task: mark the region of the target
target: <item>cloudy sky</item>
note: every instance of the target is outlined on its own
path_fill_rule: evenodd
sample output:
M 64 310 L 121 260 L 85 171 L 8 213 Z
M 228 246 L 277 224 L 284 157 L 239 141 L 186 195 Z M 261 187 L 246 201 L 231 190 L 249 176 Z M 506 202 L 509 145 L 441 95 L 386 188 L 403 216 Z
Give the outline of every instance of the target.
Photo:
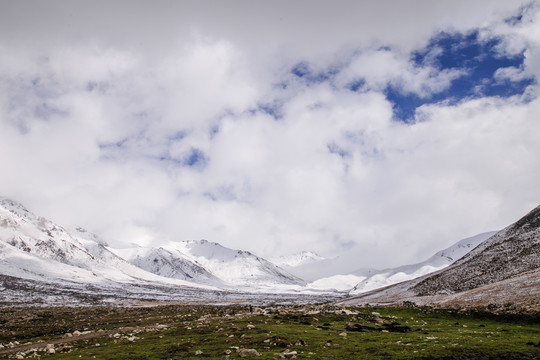
M 540 76 L 540 2 L 534 1 L 262 1 L 4 1 L 0 2 L 0 194 L 18 200 L 33 211 L 66 226 L 81 225 L 117 246 L 130 243 L 153 246 L 164 240 L 206 239 L 268 257 L 310 249 L 324 256 L 343 256 L 361 267 L 398 265 L 423 259 L 465 237 L 507 226 L 540 203 L 540 107 L 538 80 Z

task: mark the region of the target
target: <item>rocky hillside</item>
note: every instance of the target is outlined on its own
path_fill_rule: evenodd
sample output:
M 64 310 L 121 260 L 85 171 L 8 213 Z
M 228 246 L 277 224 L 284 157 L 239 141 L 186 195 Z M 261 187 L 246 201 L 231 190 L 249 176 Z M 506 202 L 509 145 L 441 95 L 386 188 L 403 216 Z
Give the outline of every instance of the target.
M 351 304 L 371 303 L 386 304 L 398 304 L 404 301 L 410 301 L 420 304 L 450 304 L 454 305 L 465 304 L 473 305 L 502 304 L 513 302 L 521 304 L 523 307 L 536 306 L 534 299 L 540 299 L 540 205 L 518 221 L 488 239 L 450 266 L 442 270 L 413 280 L 407 281 L 352 297 L 344 302 Z
M 395 268 L 378 271 L 364 279 L 351 290 L 351 294 L 358 294 L 400 282 L 417 278 L 424 275 L 446 268 L 456 261 L 464 256 L 482 242 L 492 236 L 497 232 L 486 232 L 475 236 L 458 241 L 457 243 L 445 249 L 438 252 L 428 259 L 422 262 L 415 264 L 402 266 Z
M 518 221 L 482 243 L 444 271 L 431 276 L 414 286 L 413 290 L 420 296 L 461 292 L 500 281 L 540 267 L 540 205 Z

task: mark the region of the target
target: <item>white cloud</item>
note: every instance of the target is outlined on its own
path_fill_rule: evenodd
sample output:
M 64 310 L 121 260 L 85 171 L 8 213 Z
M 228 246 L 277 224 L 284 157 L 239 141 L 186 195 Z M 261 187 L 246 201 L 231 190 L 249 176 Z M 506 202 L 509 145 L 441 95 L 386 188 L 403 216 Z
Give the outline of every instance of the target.
M 403 54 L 398 51 L 394 51 L 390 49 L 370 49 L 356 55 L 351 62 L 339 75 L 337 80 L 339 84 L 343 85 L 355 81 L 364 80 L 366 88 L 377 91 L 383 91 L 389 84 L 398 89 L 405 94 L 414 94 L 420 97 L 424 98 L 443 91 L 450 87 L 452 81 L 466 74 L 465 70 L 459 69 L 448 69 L 442 70 L 429 66 L 415 66 L 409 58 L 409 54 Z

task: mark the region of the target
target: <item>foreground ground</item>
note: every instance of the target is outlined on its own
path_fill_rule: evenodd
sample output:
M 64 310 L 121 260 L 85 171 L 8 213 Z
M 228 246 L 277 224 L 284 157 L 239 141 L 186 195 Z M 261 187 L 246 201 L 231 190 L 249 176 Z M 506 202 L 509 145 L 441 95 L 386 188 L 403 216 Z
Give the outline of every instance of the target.
M 0 358 L 31 358 L 64 359 L 88 358 L 105 359 L 180 359 L 257 357 L 264 359 L 296 358 L 329 359 L 540 359 L 540 315 L 523 315 L 495 314 L 477 311 L 438 310 L 429 308 L 345 308 L 327 305 L 266 307 L 230 306 L 162 305 L 133 307 L 1 307 L 0 313 Z

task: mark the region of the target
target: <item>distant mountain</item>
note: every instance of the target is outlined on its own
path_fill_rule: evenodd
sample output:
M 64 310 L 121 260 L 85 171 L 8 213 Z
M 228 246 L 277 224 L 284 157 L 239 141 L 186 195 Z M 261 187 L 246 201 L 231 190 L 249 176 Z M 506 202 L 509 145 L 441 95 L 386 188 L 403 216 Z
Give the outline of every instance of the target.
M 360 282 L 351 290 L 350 294 L 357 294 L 419 277 L 447 267 L 457 260 L 461 258 L 481 243 L 497 232 L 487 232 L 458 241 L 457 243 L 443 250 L 438 252 L 428 259 L 422 262 L 415 264 L 402 266 L 395 268 L 387 269 L 379 271 L 367 277 Z
M 324 260 L 325 258 L 313 252 L 309 251 L 302 251 L 302 252 L 294 254 L 271 258 L 268 260 L 276 265 L 281 267 L 286 266 L 291 267 L 295 267 Z
M 117 249 L 107 248 L 112 252 L 136 266 L 149 272 L 169 278 L 174 278 L 199 283 L 217 285 L 224 285 L 220 279 L 211 273 L 200 264 L 188 259 L 185 255 L 174 249 L 169 249 L 162 247 L 155 248 L 136 247 L 132 248 Z
M 410 301 L 422 304 L 470 304 L 475 305 L 523 303 L 529 301 L 526 305 L 531 305 L 530 299 L 536 299 L 536 306 L 540 307 L 540 248 L 540 205 L 518 221 L 492 236 L 483 242 L 449 267 L 431 274 L 355 296 L 344 302 L 353 304 L 366 303 L 375 303 L 394 304 L 406 301 Z
M 156 248 L 113 249 L 97 236 L 81 228 L 68 230 L 42 217 L 37 216 L 18 203 L 9 199 L 0 197 L 0 275 L 4 275 L 33 280 L 64 281 L 79 282 L 107 286 L 116 286 L 127 283 L 140 285 L 144 283 L 154 285 L 204 287 L 208 285 L 224 288 L 238 287 L 251 288 L 285 285 L 302 285 L 303 281 L 264 259 L 245 251 L 228 249 L 216 243 L 212 243 L 204 240 L 175 242 Z
M 37 216 L 29 211 L 20 204 L 7 198 L 0 198 L 0 275 L 11 276 L 18 278 L 30 280 L 46 280 L 50 282 L 66 282 L 100 286 L 121 286 L 125 284 L 142 284 L 142 283 L 200 287 L 200 285 L 166 278 L 155 275 L 130 264 L 107 249 L 102 240 L 80 228 L 71 233 L 64 228 L 42 217 Z
M 288 284 L 289 285 L 302 285 L 303 281 L 270 262 L 247 251 L 229 249 L 217 243 L 204 240 L 190 240 L 186 241 L 171 242 L 158 248 L 115 249 L 113 251 L 135 265 L 159 275 L 187 279 L 200 282 L 234 286 L 247 286 Z
M 372 269 L 358 269 L 356 263 L 347 261 L 340 257 L 330 258 L 325 258 L 310 252 L 306 251 L 302 253 L 284 257 L 282 261 L 273 259 L 273 262 L 295 276 L 304 280 L 309 284 L 320 279 L 336 276 L 349 275 L 356 275 L 355 280 L 350 280 L 354 277 L 348 277 L 349 289 L 363 279 L 374 270 Z M 310 256 L 302 259 L 302 254 L 313 254 L 316 256 Z M 287 265 L 288 261 L 291 265 Z

